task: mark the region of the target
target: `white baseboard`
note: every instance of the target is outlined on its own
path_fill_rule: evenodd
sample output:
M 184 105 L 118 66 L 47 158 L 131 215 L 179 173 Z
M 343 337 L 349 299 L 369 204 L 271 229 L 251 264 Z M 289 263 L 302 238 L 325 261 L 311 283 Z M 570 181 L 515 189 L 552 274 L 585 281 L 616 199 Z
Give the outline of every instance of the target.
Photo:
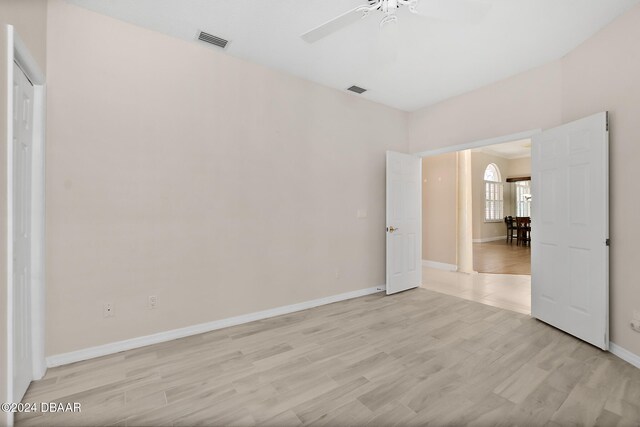
M 436 269 L 448 271 L 456 271 L 457 269 L 457 265 L 444 263 L 428 260 L 422 260 L 423 267 L 433 268 Z
M 490 237 L 487 238 L 473 239 L 473 243 L 483 243 L 501 240 L 505 240 L 506 242 L 507 237 L 505 234 L 504 236 Z
M 640 368 L 640 356 L 635 354 L 616 344 L 610 341 L 609 350 L 610 352 L 625 361 L 638 368 Z
M 46 357 L 47 367 L 54 367 L 99 357 L 146 346 L 233 326 L 291 313 L 311 308 L 381 292 L 387 288 L 383 285 L 340 294 L 304 302 L 219 320 L 153 334 L 97 346 L 71 352 Z

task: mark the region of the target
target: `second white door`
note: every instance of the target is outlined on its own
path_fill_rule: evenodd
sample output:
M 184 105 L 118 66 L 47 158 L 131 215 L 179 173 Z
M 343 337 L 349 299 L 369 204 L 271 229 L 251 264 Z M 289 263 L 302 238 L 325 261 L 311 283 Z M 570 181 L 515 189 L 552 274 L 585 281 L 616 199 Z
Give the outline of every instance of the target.
M 422 163 L 420 158 L 406 154 L 387 151 L 386 198 L 386 220 L 387 224 L 386 233 L 386 294 L 392 294 L 420 286 L 422 278 L 421 229 L 422 224 L 421 211 L 421 187 Z
M 607 113 L 601 113 L 543 132 L 533 138 L 532 153 L 532 316 L 552 325 L 602 349 L 608 349 L 609 236 L 608 211 L 609 207 L 608 188 L 608 142 Z

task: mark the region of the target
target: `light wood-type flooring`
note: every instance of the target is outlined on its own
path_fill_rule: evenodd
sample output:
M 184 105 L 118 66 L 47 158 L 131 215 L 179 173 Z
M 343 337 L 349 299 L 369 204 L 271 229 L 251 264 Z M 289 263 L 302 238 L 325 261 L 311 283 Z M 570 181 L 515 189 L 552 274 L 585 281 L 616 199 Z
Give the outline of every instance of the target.
M 506 243 L 502 240 L 484 243 L 473 243 L 473 258 L 474 270 L 481 273 L 527 275 L 531 275 L 531 248 L 528 246 L 517 246 L 515 240 L 511 243 Z
M 17 425 L 59 425 L 180 426 L 195 425 L 226 426 L 265 425 L 269 426 L 324 425 L 338 426 L 447 425 L 505 426 L 640 425 L 640 370 L 612 356 L 525 315 L 419 288 L 389 297 L 377 294 L 130 351 L 49 370 L 45 378 L 31 385 L 24 401 L 82 402 L 82 414 L 26 414 L 17 416 Z

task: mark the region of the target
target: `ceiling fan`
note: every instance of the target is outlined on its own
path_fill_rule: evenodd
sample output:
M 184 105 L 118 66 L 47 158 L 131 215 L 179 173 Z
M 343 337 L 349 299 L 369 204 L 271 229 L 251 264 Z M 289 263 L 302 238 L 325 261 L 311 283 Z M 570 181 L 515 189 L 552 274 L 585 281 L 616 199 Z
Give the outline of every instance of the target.
M 419 15 L 438 19 L 468 22 L 479 21 L 489 10 L 491 5 L 485 2 L 477 0 L 366 0 L 367 4 L 354 8 L 323 24 L 303 34 L 301 38 L 309 43 L 313 43 L 375 12 L 381 12 L 383 15 L 380 26 L 397 21 L 396 10 L 402 6 L 406 6 L 410 12 Z

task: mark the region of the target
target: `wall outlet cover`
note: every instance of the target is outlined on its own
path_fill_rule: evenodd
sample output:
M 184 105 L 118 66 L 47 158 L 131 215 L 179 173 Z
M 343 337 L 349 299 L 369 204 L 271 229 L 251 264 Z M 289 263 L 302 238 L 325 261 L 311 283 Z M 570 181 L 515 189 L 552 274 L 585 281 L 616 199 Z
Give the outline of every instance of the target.
M 107 318 L 111 317 L 115 317 L 115 308 L 113 303 L 104 303 L 103 308 L 103 317 Z

